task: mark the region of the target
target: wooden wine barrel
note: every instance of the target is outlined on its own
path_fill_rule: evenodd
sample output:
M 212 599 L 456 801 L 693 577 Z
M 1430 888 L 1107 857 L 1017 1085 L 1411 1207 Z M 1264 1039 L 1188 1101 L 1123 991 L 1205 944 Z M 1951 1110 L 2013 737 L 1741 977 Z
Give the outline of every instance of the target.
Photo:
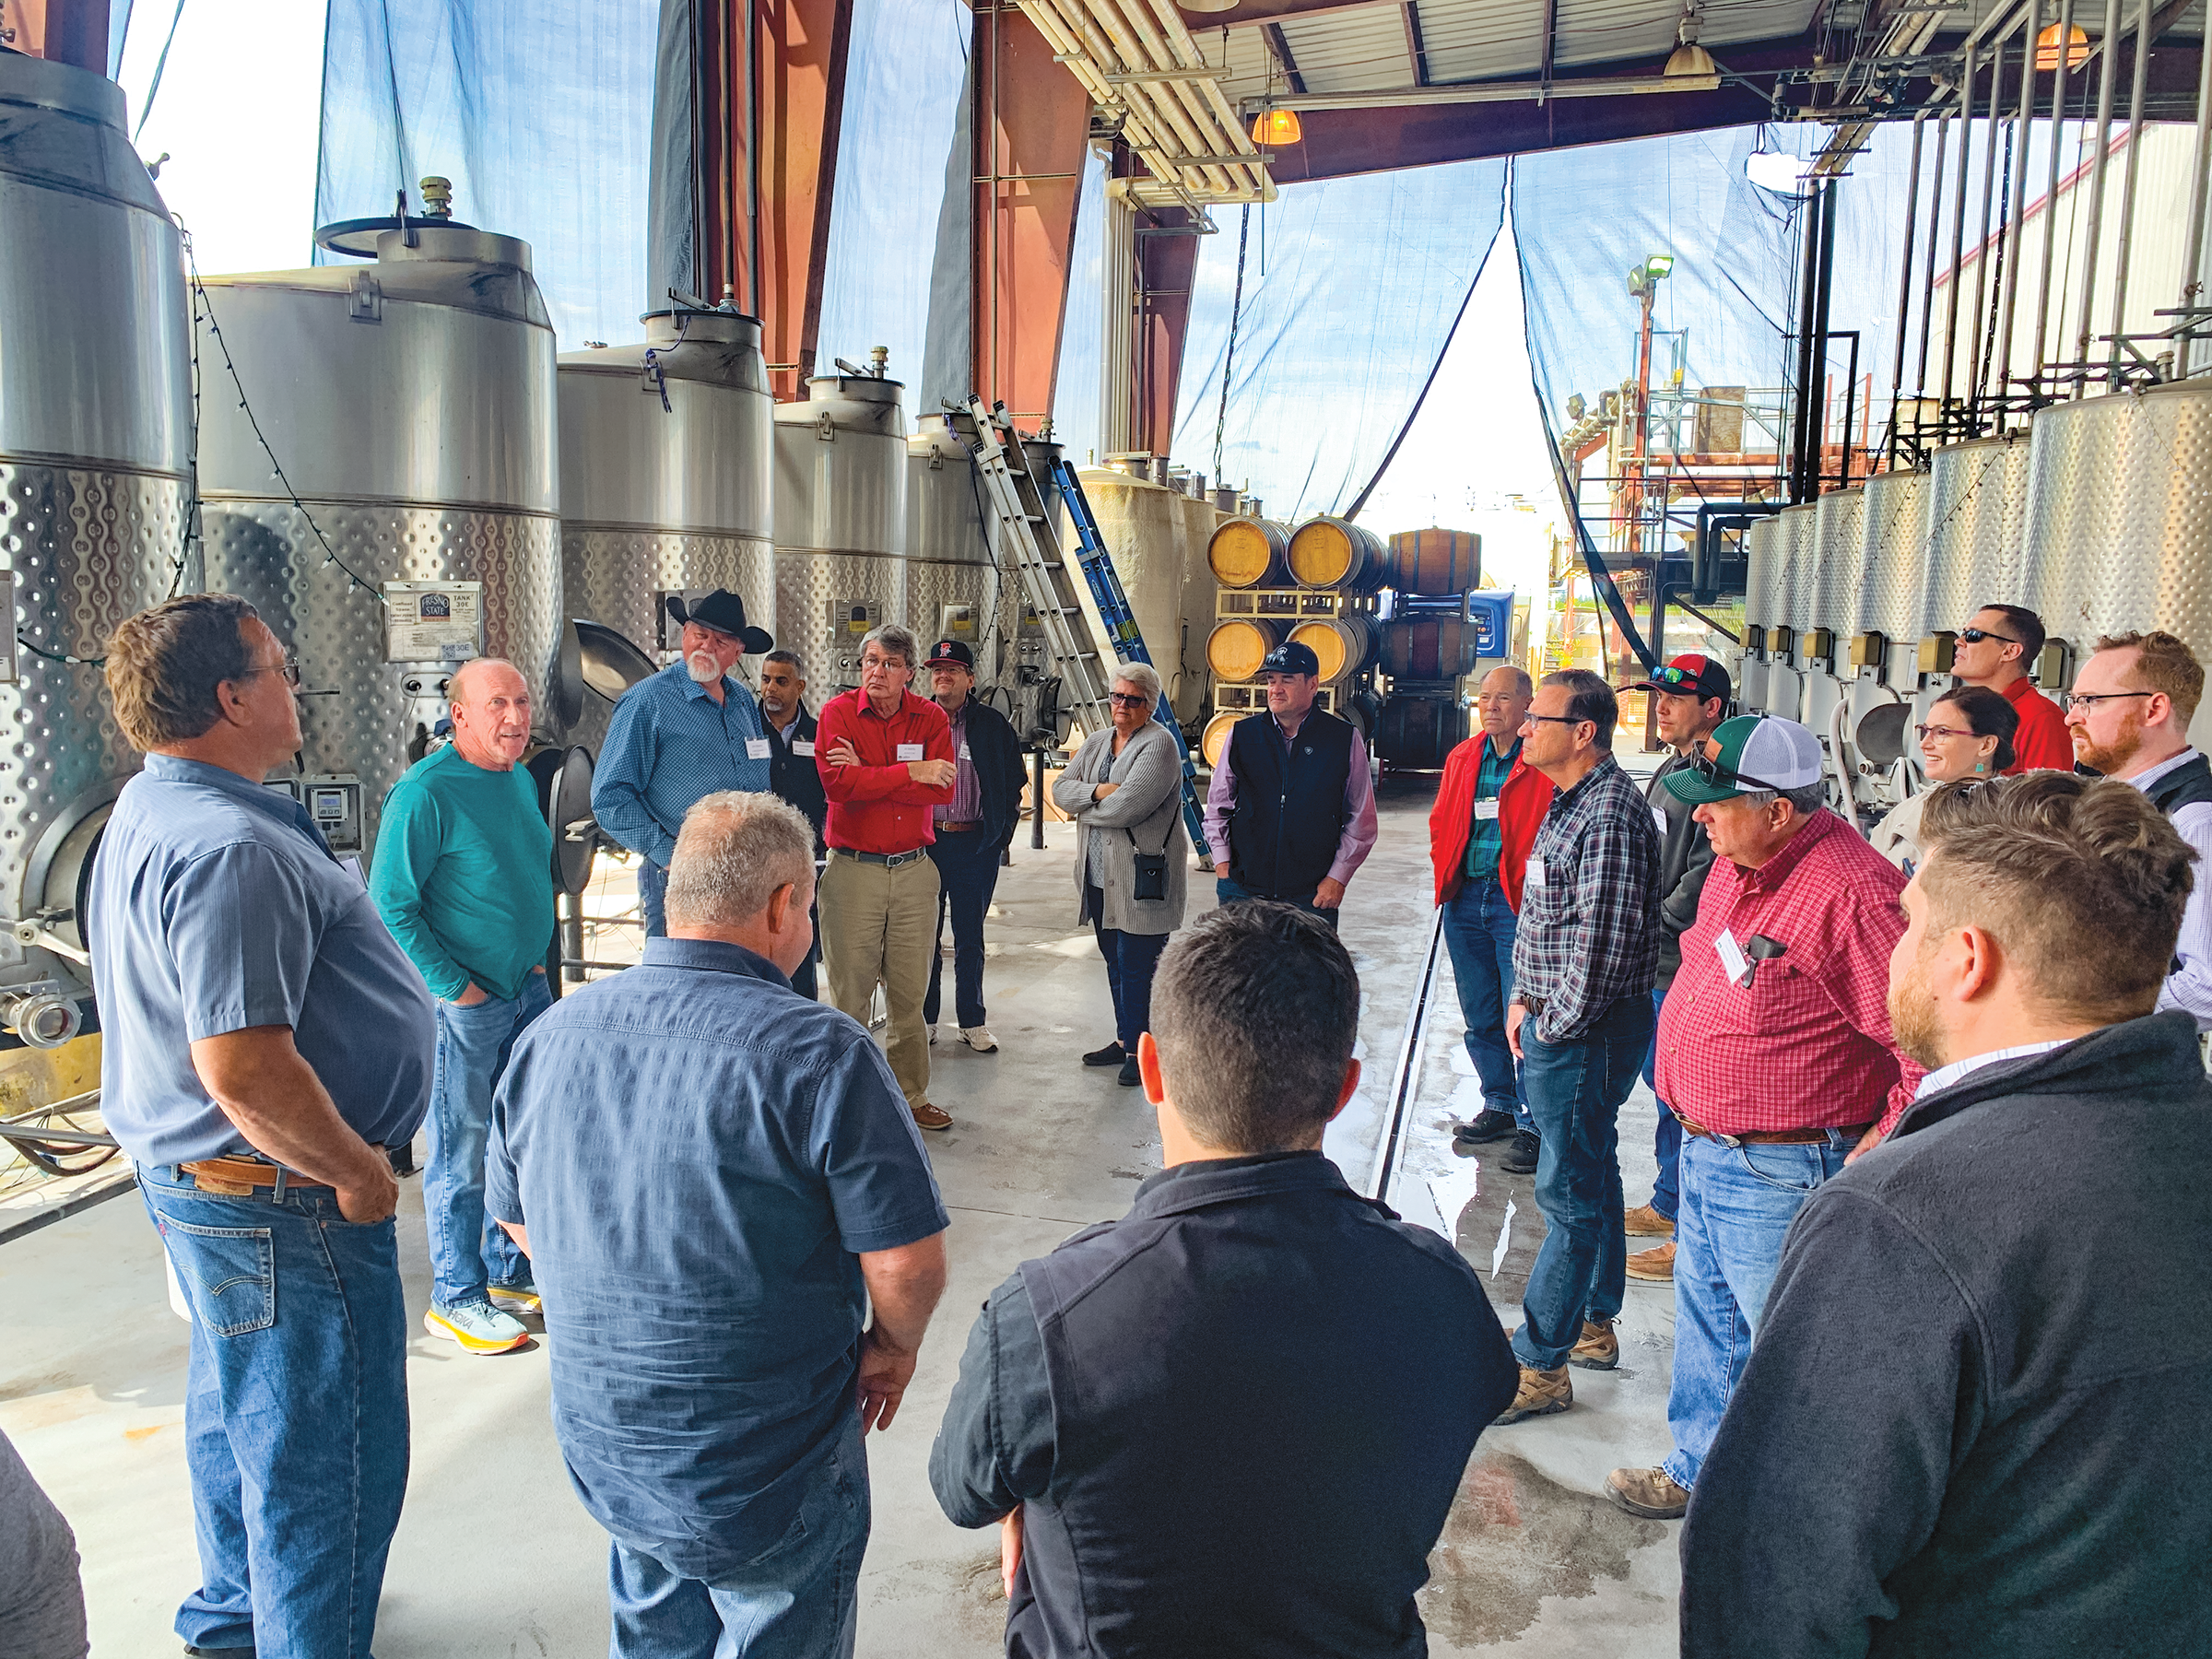
M 1217 768 L 1222 765 L 1233 727 L 1243 715 L 1236 711 L 1223 711 L 1213 715 L 1204 729 L 1201 738 L 1201 750 L 1208 765 Z
M 1388 559 L 1382 542 L 1371 531 L 1349 521 L 1324 515 L 1312 520 L 1298 528 L 1290 539 L 1288 559 L 1293 580 L 1308 588 L 1366 593 L 1380 589 L 1388 578 Z
M 1382 704 L 1374 738 L 1378 757 L 1391 767 L 1411 770 L 1440 770 L 1453 748 L 1468 736 L 1467 712 L 1453 700 L 1394 696 Z
M 1207 638 L 1206 653 L 1208 665 L 1218 680 L 1248 681 L 1258 674 L 1263 657 L 1282 638 L 1278 624 L 1261 618 L 1230 618 L 1218 621 Z
M 1389 539 L 1390 585 L 1400 593 L 1434 595 L 1459 593 L 1479 585 L 1481 538 L 1476 533 L 1430 528 L 1398 534 Z
M 1383 629 L 1382 663 L 1394 678 L 1418 680 L 1453 679 L 1472 670 L 1477 661 L 1477 629 L 1459 617 L 1392 622 Z
M 1356 613 L 1334 618 L 1308 620 L 1292 629 L 1290 639 L 1312 648 L 1320 663 L 1320 677 L 1324 684 L 1335 684 L 1372 664 L 1379 651 L 1379 629 L 1371 618 Z
M 1291 584 L 1287 559 L 1289 538 L 1288 527 L 1274 521 L 1239 516 L 1222 524 L 1214 530 L 1207 545 L 1207 563 L 1218 583 L 1228 588 L 1286 587 Z

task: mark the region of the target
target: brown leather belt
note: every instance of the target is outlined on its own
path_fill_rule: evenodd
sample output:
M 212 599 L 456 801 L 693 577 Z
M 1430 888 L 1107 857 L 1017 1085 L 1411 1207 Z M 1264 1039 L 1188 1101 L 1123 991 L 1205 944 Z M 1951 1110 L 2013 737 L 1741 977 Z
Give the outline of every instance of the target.
M 1703 1127 L 1676 1109 L 1675 1115 L 1687 1134 L 1733 1147 L 1745 1144 L 1819 1144 L 1828 1142 L 1831 1134 L 1853 1144 L 1872 1126 L 1871 1123 L 1853 1126 L 1808 1127 L 1774 1131 L 1747 1131 L 1740 1134 L 1727 1135 Z
M 982 823 L 979 820 L 968 822 L 939 822 L 935 827 L 937 832 L 971 832 L 981 830 Z
M 245 1158 L 227 1156 L 179 1164 L 178 1169 L 192 1175 L 198 1190 L 217 1195 L 250 1196 L 258 1189 L 276 1189 L 280 1192 L 297 1189 L 332 1190 L 331 1183 L 313 1180 L 277 1165 Z

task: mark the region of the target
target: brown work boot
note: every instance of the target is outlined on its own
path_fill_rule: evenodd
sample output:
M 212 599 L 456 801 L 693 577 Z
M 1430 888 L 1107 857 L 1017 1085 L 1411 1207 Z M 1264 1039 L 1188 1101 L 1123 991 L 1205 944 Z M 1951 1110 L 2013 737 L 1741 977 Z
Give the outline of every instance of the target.
M 1580 1338 L 1569 1355 L 1569 1364 L 1585 1369 L 1610 1371 L 1616 1367 L 1619 1357 L 1619 1347 L 1612 1320 L 1598 1323 L 1584 1320 Z
M 1686 1512 L 1691 1493 L 1676 1484 L 1662 1467 L 1643 1468 L 1617 1468 L 1606 1477 L 1606 1495 L 1619 1507 L 1633 1515 L 1647 1519 L 1668 1520 L 1682 1518 Z
M 1626 1211 L 1624 1231 L 1630 1236 L 1648 1236 L 1672 1238 L 1677 1230 L 1673 1221 L 1660 1215 L 1649 1204 Z
M 911 1108 L 912 1114 L 918 1128 L 926 1131 L 942 1131 L 950 1129 L 954 1121 L 948 1112 L 930 1102 L 924 1101 Z
M 1665 1243 L 1628 1256 L 1624 1270 L 1629 1278 L 1650 1283 L 1672 1283 L 1674 1277 L 1674 1264 L 1677 1243 L 1671 1240 Z
M 1558 1413 L 1566 1410 L 1572 1403 L 1571 1382 L 1565 1364 L 1549 1371 L 1521 1365 L 1518 1391 L 1511 1406 L 1493 1420 L 1500 1425 L 1514 1423 L 1530 1417 Z

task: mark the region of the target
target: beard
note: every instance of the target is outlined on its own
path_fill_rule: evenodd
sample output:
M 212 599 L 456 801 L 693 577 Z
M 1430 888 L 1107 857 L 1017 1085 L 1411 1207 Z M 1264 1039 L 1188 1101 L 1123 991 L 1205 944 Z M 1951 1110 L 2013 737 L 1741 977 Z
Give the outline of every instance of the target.
M 1925 954 L 1916 955 L 1911 969 L 1903 980 L 1888 986 L 1886 1007 L 1892 1026 L 1892 1039 L 1898 1050 L 1932 1071 L 1944 1063 L 1938 1049 L 1934 999 L 1927 982 Z
M 696 652 L 686 655 L 685 662 L 687 672 L 692 680 L 702 685 L 711 684 L 722 677 L 720 666 L 712 655 L 703 652 Z
M 2086 731 L 2077 730 L 2075 745 L 2077 761 L 2105 776 L 2120 776 L 2139 750 L 2143 724 L 2136 704 L 2131 704 L 2129 712 L 2122 715 L 2116 738 L 2111 745 L 2096 745 L 2088 739 Z

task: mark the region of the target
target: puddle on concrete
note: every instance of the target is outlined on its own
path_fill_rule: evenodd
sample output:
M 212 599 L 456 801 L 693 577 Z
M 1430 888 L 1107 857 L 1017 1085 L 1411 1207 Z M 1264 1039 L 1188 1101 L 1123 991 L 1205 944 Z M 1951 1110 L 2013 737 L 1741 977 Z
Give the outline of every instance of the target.
M 1431 1580 L 1417 1598 L 1429 1630 L 1457 1647 L 1470 1648 L 1511 1641 L 1535 1623 L 1547 1595 L 1574 1597 L 1592 1594 L 1601 1579 L 1626 1579 L 1631 1552 L 1665 1537 L 1665 1524 L 1630 1517 L 1604 1499 L 1559 1486 L 1517 1456 L 1480 1451 L 1467 1469 L 1441 1538 L 1430 1559 Z

